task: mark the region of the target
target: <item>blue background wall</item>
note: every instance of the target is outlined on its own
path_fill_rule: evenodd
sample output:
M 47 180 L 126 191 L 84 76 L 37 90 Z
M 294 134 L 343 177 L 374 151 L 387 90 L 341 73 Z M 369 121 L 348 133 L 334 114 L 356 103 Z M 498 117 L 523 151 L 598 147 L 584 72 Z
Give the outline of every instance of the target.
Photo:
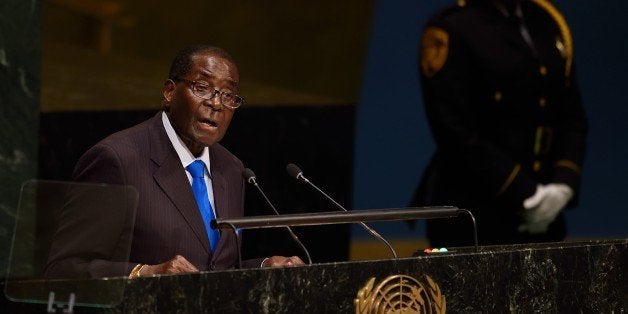
M 398 0 L 378 1 L 374 16 L 372 34 L 361 96 L 356 119 L 356 141 L 353 204 L 355 209 L 402 207 L 408 203 L 433 150 L 434 146 L 424 113 L 417 72 L 417 50 L 422 28 L 429 17 L 440 8 L 453 4 L 453 0 L 408 1 Z M 628 2 L 620 0 L 596 1 L 574 1 L 562 0 L 553 2 L 563 13 L 571 26 L 574 39 L 577 71 L 590 124 L 588 143 L 588 153 L 583 175 L 583 189 L 579 207 L 567 213 L 570 238 L 628 236 L 628 186 L 625 182 L 628 171 L 628 123 L 624 122 L 628 115 L 627 75 L 628 71 L 628 24 L 626 17 Z M 404 223 L 378 223 L 375 227 L 388 237 L 424 237 L 424 223 L 412 232 Z M 354 227 L 353 237 L 364 237 L 365 233 Z

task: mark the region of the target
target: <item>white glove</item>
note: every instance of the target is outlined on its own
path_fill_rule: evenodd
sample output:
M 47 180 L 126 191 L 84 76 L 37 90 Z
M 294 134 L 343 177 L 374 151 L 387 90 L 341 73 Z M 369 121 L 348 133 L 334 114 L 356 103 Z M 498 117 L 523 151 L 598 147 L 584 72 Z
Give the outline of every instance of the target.
M 518 229 L 520 232 L 527 231 L 531 234 L 539 234 L 546 233 L 548 228 L 551 223 L 551 221 L 539 221 L 541 222 L 531 223 L 532 222 L 521 224 Z
M 539 215 L 537 214 L 538 208 L 547 195 L 548 192 L 544 185 L 539 184 L 534 194 L 530 197 L 524 200 L 523 206 L 525 210 L 522 214 L 525 221 L 523 224 L 519 225 L 518 230 L 520 232 L 527 231 L 532 234 L 545 233 L 551 221 L 541 221 Z
M 565 184 L 552 183 L 545 185 L 538 185 L 535 194 L 524 201 L 523 205 L 526 210 L 523 215 L 527 222 L 519 226 L 519 231 L 528 231 L 533 234 L 546 232 L 547 228 L 551 224 L 573 196 L 573 190 Z

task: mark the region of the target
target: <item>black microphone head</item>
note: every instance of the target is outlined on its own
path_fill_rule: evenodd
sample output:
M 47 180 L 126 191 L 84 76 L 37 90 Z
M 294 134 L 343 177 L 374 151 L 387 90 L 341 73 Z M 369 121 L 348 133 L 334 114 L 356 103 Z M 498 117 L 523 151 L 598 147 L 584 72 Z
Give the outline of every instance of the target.
M 247 168 L 245 168 L 242 173 L 243 176 L 247 182 L 248 183 L 252 183 L 256 178 L 255 174 L 254 173 L 251 169 Z
M 286 171 L 287 171 L 289 175 L 298 180 L 300 180 L 300 177 L 302 177 L 302 170 L 296 165 L 292 163 L 291 163 L 286 166 Z

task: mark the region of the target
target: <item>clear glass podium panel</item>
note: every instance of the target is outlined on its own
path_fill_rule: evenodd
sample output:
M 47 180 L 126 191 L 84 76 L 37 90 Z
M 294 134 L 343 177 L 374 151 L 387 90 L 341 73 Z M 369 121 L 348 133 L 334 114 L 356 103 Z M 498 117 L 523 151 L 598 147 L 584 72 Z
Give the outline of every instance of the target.
M 63 305 L 68 303 L 80 306 L 111 307 L 121 302 L 124 290 L 125 280 L 119 277 L 128 276 L 129 258 L 138 194 L 134 187 L 99 184 L 33 180 L 23 184 L 18 205 L 12 245 L 4 292 L 8 299 L 12 301 Z

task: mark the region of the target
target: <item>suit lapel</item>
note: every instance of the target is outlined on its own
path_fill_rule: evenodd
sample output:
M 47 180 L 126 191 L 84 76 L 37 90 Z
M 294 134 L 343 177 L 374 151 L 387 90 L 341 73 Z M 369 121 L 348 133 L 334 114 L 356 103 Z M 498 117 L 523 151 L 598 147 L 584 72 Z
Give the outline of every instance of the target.
M 217 157 L 212 148 L 210 148 L 211 170 L 212 179 L 212 183 L 214 194 L 215 210 L 219 218 L 228 218 L 228 198 L 227 183 L 226 178 L 224 174 L 221 170 L 220 163 L 220 159 Z
M 533 48 L 529 46 L 524 39 L 518 24 L 514 19 L 514 17 L 509 18 L 504 16 L 502 12 L 493 5 L 491 6 L 493 7 L 489 12 L 489 18 L 495 26 L 499 35 L 508 43 L 518 51 L 526 51 L 529 55 L 534 56 L 534 52 Z
M 218 218 L 229 218 L 228 203 L 228 192 L 227 181 L 224 173 L 219 169 L 223 169 L 220 165 L 221 161 L 220 157 L 216 154 L 214 149 L 211 146 L 209 149 L 210 157 L 212 182 L 214 199 L 215 211 Z M 220 241 L 214 253 L 214 256 L 219 256 L 219 251 L 221 251 L 223 246 L 226 241 Z M 224 234 L 221 230 L 221 239 Z M 226 233 L 231 231 L 225 230 Z
M 190 185 L 179 159 L 169 140 L 161 121 L 161 111 L 151 126 L 151 160 L 157 164 L 158 168 L 153 175 L 155 180 L 159 186 L 172 202 L 188 224 L 208 254 L 210 253 L 209 244 L 207 233 Z

